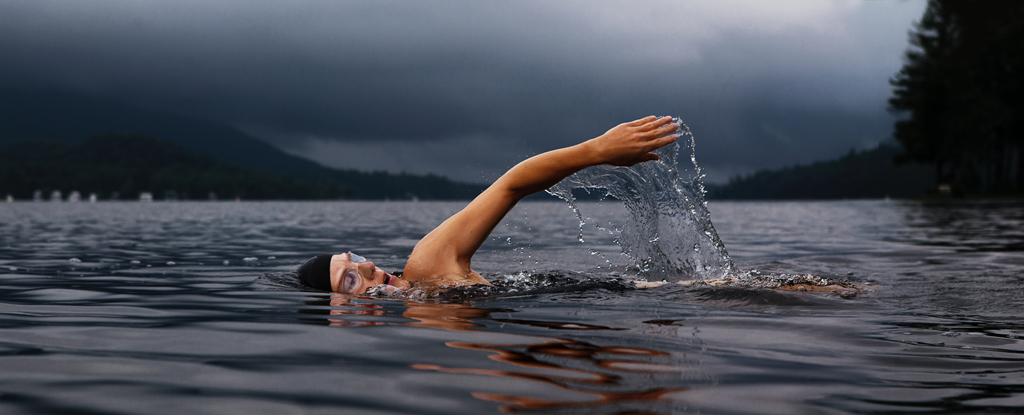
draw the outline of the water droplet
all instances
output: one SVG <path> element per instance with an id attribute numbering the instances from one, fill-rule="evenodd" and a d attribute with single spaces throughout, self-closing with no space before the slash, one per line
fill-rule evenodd
<path id="1" fill-rule="evenodd" d="M 77 264 L 82 262 L 80 259 L 76 258 L 70 258 L 68 261 L 73 264 Z"/>
<path id="2" fill-rule="evenodd" d="M 223 265 L 229 265 L 230 261 L 226 260 L 224 260 L 223 263 Z"/>

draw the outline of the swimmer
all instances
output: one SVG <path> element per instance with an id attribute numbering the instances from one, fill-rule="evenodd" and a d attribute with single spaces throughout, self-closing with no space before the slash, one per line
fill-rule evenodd
<path id="1" fill-rule="evenodd" d="M 606 164 L 618 166 L 628 166 L 659 159 L 653 151 L 676 141 L 679 137 L 674 132 L 680 127 L 669 117 L 650 116 L 616 126 L 600 136 L 576 145 L 551 151 L 529 158 L 510 169 L 460 211 L 446 220 L 421 239 L 415 246 L 400 277 L 387 273 L 362 257 L 351 252 L 333 255 L 319 255 L 310 259 L 298 268 L 297 273 L 303 283 L 315 289 L 352 295 L 364 294 L 371 287 L 386 285 L 401 289 L 409 288 L 414 282 L 423 286 L 449 286 L 490 284 L 471 268 L 471 259 L 496 226 L 522 198 L 549 188 L 569 176 L 588 167 Z"/>

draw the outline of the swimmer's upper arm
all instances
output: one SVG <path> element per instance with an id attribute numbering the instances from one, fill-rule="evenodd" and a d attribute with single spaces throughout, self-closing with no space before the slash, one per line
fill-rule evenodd
<path id="1" fill-rule="evenodd" d="M 473 255 L 505 216 L 522 198 L 550 187 L 572 174 L 587 167 L 602 164 L 629 165 L 658 158 L 651 151 L 675 141 L 677 135 L 666 135 L 678 129 L 669 118 L 658 119 L 649 117 L 632 122 L 621 124 L 599 137 L 573 146 L 547 152 L 530 158 L 516 165 L 480 194 L 461 211 L 451 217 L 425 236 L 415 247 L 406 265 L 404 276 L 412 281 L 451 274 L 471 275 L 470 263 Z"/>
<path id="2" fill-rule="evenodd" d="M 508 180 L 499 179 L 479 195 L 462 210 L 446 220 L 417 243 L 406 265 L 403 277 L 413 281 L 448 275 L 469 275 L 472 271 L 470 266 L 472 257 L 497 225 L 518 201 L 529 194 L 514 190 L 508 187 Z"/>

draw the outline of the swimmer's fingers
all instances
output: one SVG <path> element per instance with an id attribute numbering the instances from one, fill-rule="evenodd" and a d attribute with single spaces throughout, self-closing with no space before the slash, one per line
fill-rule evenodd
<path id="1" fill-rule="evenodd" d="M 652 152 L 648 152 L 640 157 L 634 164 L 649 161 L 655 161 L 660 159 L 660 157 L 656 154 Z"/>
<path id="2" fill-rule="evenodd" d="M 611 163 L 614 165 L 623 166 L 631 166 L 640 163 L 650 161 L 655 161 L 661 159 L 657 154 L 652 152 L 647 152 L 649 153 L 642 154 L 634 158 Z"/>
<path id="3" fill-rule="evenodd" d="M 650 141 L 648 146 L 651 150 L 655 150 L 678 140 L 678 135 L 673 134 Z M 661 159 L 656 153 L 649 152 L 628 163 L 628 165 L 632 165 L 648 161 L 655 161 Z"/>
<path id="4" fill-rule="evenodd" d="M 649 123 L 657 120 L 657 116 L 650 116 L 639 119 L 627 123 L 625 124 L 634 127 L 639 127 Z"/>
<path id="5" fill-rule="evenodd" d="M 671 122 L 674 120 L 670 117 L 655 118 L 649 117 L 641 120 L 648 120 L 647 122 L 641 123 L 638 127 L 638 132 L 645 134 L 654 134 L 663 129 L 668 129 L 668 131 L 662 134 L 673 131 L 679 127 L 675 124 Z"/>
<path id="6" fill-rule="evenodd" d="M 670 134 L 650 141 L 650 145 L 652 146 L 652 150 L 657 149 L 672 143 L 678 140 L 680 134 Z"/>
<path id="7" fill-rule="evenodd" d="M 679 129 L 679 125 L 672 122 L 672 119 L 668 117 L 664 117 L 656 123 L 648 124 L 652 127 L 646 131 L 641 133 L 644 138 L 649 139 L 654 139 L 659 138 L 678 130 Z"/>

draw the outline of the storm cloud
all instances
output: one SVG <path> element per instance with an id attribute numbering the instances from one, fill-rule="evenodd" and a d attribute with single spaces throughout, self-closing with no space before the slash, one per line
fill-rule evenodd
<path id="1" fill-rule="evenodd" d="M 591 138 L 618 123 L 650 114 L 681 116 L 697 137 L 698 158 L 713 182 L 758 169 L 834 157 L 853 148 L 867 148 L 889 138 L 893 119 L 885 110 L 889 79 L 899 68 L 909 29 L 923 11 L 925 1 L 883 2 L 842 1 L 704 2 L 652 1 L 630 2 L 578 1 L 457 2 L 441 1 L 60 1 L 32 0 L 0 2 L 0 87 L 61 89 L 115 99 L 133 105 L 194 116 L 232 125 L 289 152 L 334 167 L 444 174 L 462 181 L 487 182 L 524 157 Z"/>

